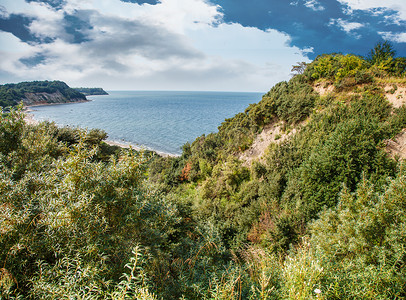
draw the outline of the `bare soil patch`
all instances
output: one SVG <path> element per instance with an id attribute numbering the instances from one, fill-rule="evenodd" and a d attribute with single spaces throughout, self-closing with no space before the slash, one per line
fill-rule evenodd
<path id="1" fill-rule="evenodd" d="M 333 92 L 334 90 L 334 85 L 324 82 L 320 82 L 322 83 L 318 83 L 314 86 L 314 90 L 320 95 L 323 96 Z"/>
<path id="2" fill-rule="evenodd" d="M 277 123 L 272 123 L 265 126 L 261 133 L 257 135 L 251 147 L 242 153 L 238 158 L 243 161 L 245 166 L 250 166 L 253 161 L 257 160 L 261 161 L 267 149 L 271 143 L 279 143 L 283 141 L 292 134 L 296 133 L 296 129 L 291 130 L 289 133 L 283 132 L 282 128 L 284 124 L 281 122 Z"/>
<path id="3" fill-rule="evenodd" d="M 385 96 L 392 105 L 394 108 L 398 108 L 406 104 L 406 87 L 402 86 L 398 86 L 395 90 L 392 85 L 386 85 L 384 88 L 385 92 Z"/>
<path id="4" fill-rule="evenodd" d="M 398 157 L 401 159 L 406 159 L 406 129 L 403 129 L 401 133 L 400 133 L 392 140 L 388 140 L 386 143 L 386 149 L 389 154 L 393 157 Z"/>

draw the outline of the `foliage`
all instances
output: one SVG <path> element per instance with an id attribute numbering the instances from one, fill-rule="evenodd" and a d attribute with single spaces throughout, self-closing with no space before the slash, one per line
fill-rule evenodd
<path id="1" fill-rule="evenodd" d="M 352 194 L 345 189 L 340 197 L 339 205 L 333 209 L 323 212 L 319 220 L 314 223 L 311 228 L 312 234 L 311 244 L 315 250 L 315 255 L 322 262 L 323 270 L 322 275 L 319 281 L 326 298 L 377 299 L 397 299 L 404 298 L 406 294 L 404 287 L 406 282 L 405 269 L 405 220 L 406 180 L 405 173 L 401 172 L 396 178 L 390 181 L 383 194 L 376 193 L 372 184 L 365 179 L 360 183 L 356 193 Z"/>
<path id="2" fill-rule="evenodd" d="M 311 79 L 316 80 L 324 79 L 333 82 L 335 86 L 341 89 L 345 89 L 350 88 L 358 84 L 370 83 L 374 80 L 370 71 L 369 71 L 367 62 L 361 57 L 349 54 L 345 55 L 339 54 L 334 54 L 330 55 L 323 55 L 318 57 L 306 71 L 306 75 L 310 76 Z"/>
<path id="3" fill-rule="evenodd" d="M 302 199 L 309 213 L 313 211 L 318 212 L 322 206 L 333 207 L 343 184 L 353 191 L 362 173 L 375 174 L 379 176 L 393 175 L 394 166 L 379 147 L 379 142 L 389 137 L 383 130 L 382 124 L 376 119 L 379 114 L 389 116 L 388 106 L 385 99 L 378 97 L 369 97 L 353 102 L 348 111 L 348 121 L 339 123 L 336 128 L 329 133 L 325 140 L 314 149 L 299 169 L 299 173 Z M 374 114 L 367 112 L 371 110 L 376 110 Z M 369 119 L 373 114 L 374 118 Z"/>
<path id="4" fill-rule="evenodd" d="M 309 84 L 301 82 L 300 80 L 292 80 L 288 82 L 282 82 L 276 85 L 265 95 L 265 99 L 270 100 L 277 117 L 281 120 L 289 124 L 295 124 L 305 119 L 310 114 L 317 96 L 313 93 L 313 90 Z"/>
<path id="5" fill-rule="evenodd" d="M 379 71 L 384 72 L 382 78 L 386 74 L 384 73 L 399 76 L 405 75 L 406 67 L 406 62 L 404 57 L 395 57 L 396 53 L 391 43 L 387 41 L 382 42 L 378 42 L 375 46 L 370 52 L 367 58 L 369 64 Z"/>
<path id="6" fill-rule="evenodd" d="M 315 61 L 307 67 L 303 74 L 310 80 L 325 80 L 333 82 L 339 88 L 343 89 L 350 88 L 358 84 L 372 83 L 374 80 L 374 76 L 382 77 L 391 76 L 403 76 L 406 70 L 405 57 L 395 57 L 395 52 L 392 45 L 386 41 L 382 43 L 379 43 L 372 49 L 367 58 L 362 57 L 350 54 L 345 55 L 337 54 L 322 55 L 317 57 Z"/>
<path id="7" fill-rule="evenodd" d="M 200 136 L 192 144 L 185 143 L 181 157 L 164 157 L 111 147 L 104 143 L 106 133 L 98 129 L 59 128 L 49 121 L 31 127 L 25 124 L 21 107 L 0 114 L 0 298 L 57 299 L 402 299 L 406 298 L 405 255 L 406 176 L 404 163 L 386 154 L 386 143 L 406 128 L 406 106 L 394 109 L 386 99 L 382 85 L 392 85 L 394 90 L 404 85 L 403 58 L 396 58 L 386 44 L 373 48 L 371 60 L 352 55 L 323 55 L 301 69 L 290 81 L 277 84 L 257 103 L 222 123 L 217 133 Z M 241 159 L 262 130 L 277 127 L 281 130 L 261 158 L 250 163 Z M 327 95 L 318 95 L 314 89 L 322 84 L 334 85 L 334 90 Z M 393 58 L 389 69 L 381 65 L 383 55 Z"/>
<path id="8" fill-rule="evenodd" d="M 168 224 L 177 222 L 176 209 L 159 196 L 144 183 L 148 158 L 141 153 L 130 151 L 121 154 L 119 161 L 113 157 L 107 163 L 97 159 L 98 145 L 81 131 L 78 142 L 73 144 L 68 148 L 54 136 L 50 136 L 44 128 L 53 128 L 48 124 L 42 124 L 34 128 L 26 127 L 20 112 L 12 110 L 9 114 L 1 117 L 1 130 L 4 142 L 10 146 L 2 149 L 1 156 L 0 199 L 2 232 L 0 242 L 3 273 L 7 274 L 15 283 L 12 288 L 13 293 L 25 294 L 33 288 L 31 282 L 40 270 L 53 270 L 61 264 L 71 266 L 70 260 L 79 260 L 79 267 L 94 273 L 94 267 L 98 269 L 96 276 L 103 276 L 117 281 L 124 267 L 124 262 L 130 258 L 132 247 L 141 244 L 153 253 L 160 252 L 169 233 L 164 231 Z M 4 135 L 12 129 L 14 136 Z M 19 131 L 14 130 L 16 126 L 21 126 Z"/>
<path id="9" fill-rule="evenodd" d="M 309 299 L 317 299 L 319 294 L 315 293 L 320 286 L 319 282 L 324 269 L 320 260 L 317 259 L 314 254 L 314 250 L 305 238 L 300 246 L 286 258 L 283 268 L 283 278 L 284 284 L 283 288 L 284 298 L 289 299 L 298 299 L 302 300 Z"/>
<path id="10" fill-rule="evenodd" d="M 308 64 L 309 63 L 303 62 L 297 62 L 297 65 L 294 65 L 291 70 L 291 72 L 295 72 L 293 74 L 294 76 L 299 74 L 303 74 L 303 73 L 305 70 Z"/>
<path id="11" fill-rule="evenodd" d="M 86 100 L 85 95 L 75 90 L 70 88 L 66 83 L 59 81 L 35 81 L 31 82 L 23 82 L 16 84 L 8 84 L 0 85 L 0 106 L 3 107 L 14 106 L 24 99 L 26 93 L 47 93 L 51 94 L 54 93 L 59 92 L 67 99 L 79 99 Z"/>
<path id="12" fill-rule="evenodd" d="M 130 262 L 125 266 L 130 272 L 122 274 L 122 280 L 114 285 L 112 281 L 107 281 L 100 275 L 106 268 L 103 259 L 95 264 L 87 263 L 79 255 L 73 258 L 65 257 L 60 260 L 52 267 L 43 262 L 39 262 L 39 275 L 33 279 L 32 297 L 43 299 L 128 299 L 153 300 L 157 299 L 155 295 L 149 292 L 145 282 L 145 276 L 144 272 L 145 262 L 140 247 L 136 246 L 132 252 L 133 256 L 130 258 Z"/>
<path id="13" fill-rule="evenodd" d="M 386 41 L 382 43 L 377 43 L 373 49 L 371 50 L 369 55 L 368 60 L 370 64 L 376 66 L 379 70 L 390 71 L 393 66 L 394 62 L 395 50 L 394 50 L 392 45 L 387 41 Z"/>
<path id="14" fill-rule="evenodd" d="M 326 296 L 326 288 L 323 284 L 328 281 L 331 287 L 337 285 L 336 290 L 350 289 L 362 274 L 362 268 L 356 269 L 350 280 L 335 281 L 334 271 L 325 272 L 325 260 L 309 235 L 308 226 L 323 211 L 328 208 L 334 210 L 340 202 L 342 189 L 354 194 L 364 180 L 370 181 L 376 194 L 387 190 L 387 178 L 397 176 L 398 172 L 397 163 L 385 153 L 385 142 L 406 127 L 406 108 L 393 109 L 384 96 L 383 91 L 376 83 L 382 80 L 376 77 L 388 74 L 397 80 L 401 74 L 392 70 L 379 70 L 366 59 L 353 55 L 332 54 L 320 56 L 312 63 L 305 66 L 302 74 L 297 74 L 288 82 L 282 82 L 274 86 L 259 103 L 250 105 L 245 111 L 223 122 L 217 133 L 199 137 L 191 145 L 187 144 L 181 157 L 173 159 L 160 159 L 151 166 L 152 179 L 162 183 L 164 190 L 173 192 L 178 199 L 183 198 L 190 203 L 190 214 L 198 225 L 208 221 L 216 230 L 224 247 L 246 257 L 244 245 L 254 243 L 259 251 L 266 251 L 266 255 L 262 255 L 260 261 L 266 261 L 270 256 L 278 262 L 273 265 L 274 275 L 279 279 L 259 282 L 257 273 L 251 270 L 252 262 L 247 258 L 242 265 L 230 267 L 231 278 L 216 281 L 216 291 L 226 288 L 229 294 L 233 295 L 232 280 L 241 281 L 241 296 L 266 299 L 279 298 L 303 299 L 322 298 Z M 248 149 L 256 135 L 268 124 L 282 124 L 285 136 L 293 126 L 298 131 L 288 139 L 280 139 L 270 146 L 261 161 L 254 162 L 251 166 L 242 163 L 237 159 L 238 154 Z M 334 84 L 336 93 L 321 98 L 312 90 L 315 80 Z M 367 278 L 379 286 L 375 272 L 371 266 L 364 266 Z M 327 298 L 358 298 L 357 294 L 346 293 L 335 296 L 333 292 Z M 395 278 L 382 284 L 387 288 L 393 284 L 397 291 L 401 290 Z M 378 288 L 372 295 L 385 295 L 385 288 Z M 351 256 L 350 264 L 355 264 L 360 257 Z M 199 285 L 200 290 L 208 290 L 204 285 Z"/>
<path id="15" fill-rule="evenodd" d="M 87 88 L 82 87 L 78 88 L 75 88 L 73 89 L 87 96 L 90 95 L 108 95 L 108 93 L 101 88 Z"/>
<path id="16" fill-rule="evenodd" d="M 306 65 L 303 74 L 296 75 L 288 82 L 277 83 L 257 104 L 251 104 L 244 112 L 224 121 L 218 132 L 197 138 L 191 145 L 185 145 L 182 156 L 174 159 L 157 159 L 151 166 L 152 181 L 163 183 L 164 191 L 172 190 L 182 197 L 185 190 L 181 185 L 196 184 L 198 192 L 191 201 L 194 215 L 199 219 L 210 219 L 220 231 L 227 247 L 237 248 L 249 240 L 256 241 L 278 253 L 284 253 L 299 241 L 306 232 L 307 224 L 325 207 L 334 207 L 344 185 L 353 193 L 364 174 L 379 188 L 383 188 L 386 177 L 396 175 L 396 162 L 388 157 L 384 149 L 385 142 L 406 127 L 405 109 L 394 110 L 383 96 L 383 91 L 375 82 L 373 67 L 366 59 L 353 55 L 332 54 L 319 56 L 313 63 Z M 262 160 L 249 166 L 238 162 L 238 154 L 248 149 L 257 134 L 266 126 L 272 124 L 281 124 L 285 135 L 293 128 L 298 131 L 290 138 L 278 140 L 269 147 Z M 313 86 L 315 79 L 335 83 L 337 94 L 322 98 L 314 92 Z"/>

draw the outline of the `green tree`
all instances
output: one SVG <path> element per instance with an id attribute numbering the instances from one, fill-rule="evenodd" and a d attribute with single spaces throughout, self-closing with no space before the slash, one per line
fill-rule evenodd
<path id="1" fill-rule="evenodd" d="M 308 64 L 309 63 L 303 62 L 297 62 L 297 65 L 293 65 L 291 71 L 295 77 L 295 75 L 303 74 L 306 69 L 306 68 Z"/>
<path id="2" fill-rule="evenodd" d="M 388 64 L 389 63 L 391 63 L 396 53 L 391 43 L 387 41 L 383 41 L 385 42 L 380 42 L 376 44 L 374 48 L 370 51 L 368 58 L 368 61 L 373 65 L 384 66 Z"/>

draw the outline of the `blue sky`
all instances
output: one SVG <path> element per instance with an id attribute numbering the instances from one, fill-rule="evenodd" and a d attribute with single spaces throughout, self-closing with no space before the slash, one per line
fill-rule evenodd
<path id="1" fill-rule="evenodd" d="M 0 0 L 0 83 L 34 80 L 62 80 L 73 86 L 99 86 L 109 90 L 199 90 L 254 91 L 265 92 L 277 82 L 289 79 L 291 66 L 302 61 L 310 62 L 319 54 L 337 52 L 366 55 L 377 42 L 385 40 L 391 41 L 399 56 L 406 56 L 406 0 L 231 0 L 25 0 Z"/>

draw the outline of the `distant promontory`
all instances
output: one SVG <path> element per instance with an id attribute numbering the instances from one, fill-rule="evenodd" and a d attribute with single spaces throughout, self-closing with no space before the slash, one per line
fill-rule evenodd
<path id="1" fill-rule="evenodd" d="M 108 95 L 108 93 L 101 88 L 85 88 L 81 87 L 79 88 L 73 88 L 77 91 L 81 93 L 82 93 L 87 96 L 94 95 Z"/>
<path id="2" fill-rule="evenodd" d="M 61 81 L 35 81 L 31 82 L 23 82 L 15 84 L 8 84 L 0 85 L 0 106 L 5 107 L 18 105 L 22 100 L 25 106 L 35 105 L 54 104 L 79 102 L 88 101 L 83 93 L 71 88 L 65 83 Z"/>

